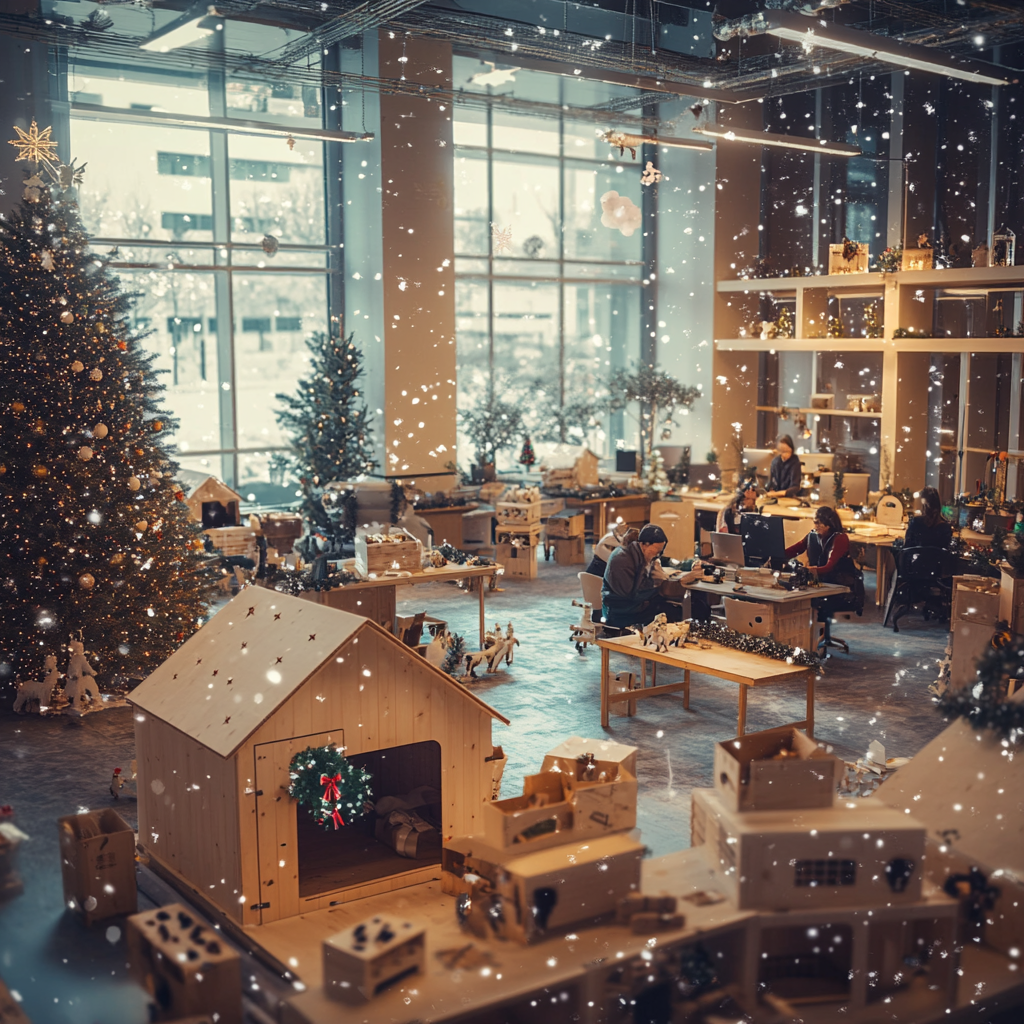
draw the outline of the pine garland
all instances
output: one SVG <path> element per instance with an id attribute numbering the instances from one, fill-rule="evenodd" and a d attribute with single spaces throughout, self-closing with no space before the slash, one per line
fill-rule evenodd
<path id="1" fill-rule="evenodd" d="M 486 557 L 461 550 L 448 543 L 443 543 L 436 548 L 447 562 L 462 565 L 476 565 L 485 566 L 494 564 L 493 560 Z"/>
<path id="2" fill-rule="evenodd" d="M 366 814 L 372 794 L 370 773 L 351 764 L 334 745 L 321 747 L 308 747 L 296 754 L 289 765 L 289 774 L 292 781 L 288 789 L 289 794 L 302 806 L 307 807 L 312 817 L 327 830 L 332 822 L 335 830 Z"/>
<path id="3" fill-rule="evenodd" d="M 1024 703 L 1007 700 L 1006 695 L 1009 680 L 1024 680 L 1024 637 L 1020 636 L 1009 638 L 1005 632 L 997 630 L 991 645 L 978 661 L 977 680 L 972 686 L 953 691 L 947 690 L 936 700 L 938 711 L 948 718 L 964 717 L 977 730 L 990 729 L 1011 743 L 1018 744 L 1024 741 Z"/>
<path id="4" fill-rule="evenodd" d="M 742 633 L 715 622 L 704 623 L 691 621 L 687 639 L 711 641 L 729 648 L 759 655 L 797 665 L 820 669 L 821 663 L 815 652 L 793 647 L 779 642 L 772 637 L 757 637 Z"/>
<path id="5" fill-rule="evenodd" d="M 465 663 L 466 646 L 464 638 L 458 634 L 453 633 L 449 635 L 447 651 L 441 667 L 444 672 L 455 678 L 459 678 L 465 674 Z"/>
<path id="6" fill-rule="evenodd" d="M 302 572 L 289 572 L 280 574 L 275 580 L 273 589 L 281 593 L 297 596 L 309 591 L 324 591 L 333 589 L 353 583 L 364 582 L 358 575 L 342 570 L 330 572 L 322 580 L 314 580 L 312 572 L 307 570 Z"/>

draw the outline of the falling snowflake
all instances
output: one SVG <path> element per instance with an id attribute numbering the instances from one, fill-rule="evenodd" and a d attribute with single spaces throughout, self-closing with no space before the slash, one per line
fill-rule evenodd
<path id="1" fill-rule="evenodd" d="M 647 161 L 646 166 L 641 177 L 641 183 L 645 186 L 658 183 L 664 178 L 663 174 L 655 167 L 651 161 Z"/>
<path id="2" fill-rule="evenodd" d="M 511 226 L 503 229 L 498 224 L 491 223 L 492 233 L 491 237 L 495 254 L 512 251 L 512 231 Z"/>

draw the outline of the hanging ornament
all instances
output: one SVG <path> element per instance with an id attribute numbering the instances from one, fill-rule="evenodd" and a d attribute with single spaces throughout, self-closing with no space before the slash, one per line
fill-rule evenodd
<path id="1" fill-rule="evenodd" d="M 306 807 L 313 818 L 326 829 L 341 827 L 366 814 L 372 795 L 370 773 L 351 764 L 335 746 L 307 747 L 295 755 L 289 766 L 290 785 L 287 792 L 301 805 Z"/>
<path id="2" fill-rule="evenodd" d="M 92 381 L 98 382 L 103 379 L 103 373 L 98 367 L 91 370 L 89 376 Z"/>
<path id="3" fill-rule="evenodd" d="M 108 427 L 102 423 L 97 423 L 94 427 L 92 431 L 94 437 L 101 439 L 105 438 L 108 434 Z"/>
<path id="4" fill-rule="evenodd" d="M 619 230 L 623 236 L 630 237 L 642 224 L 642 214 L 640 208 L 627 196 L 621 196 L 616 190 L 610 190 L 600 197 L 602 211 L 601 224 L 606 227 Z"/>
<path id="5" fill-rule="evenodd" d="M 37 465 L 32 468 L 33 475 L 40 479 L 45 478 L 48 474 L 48 468 L 42 465 Z"/>
<path id="6" fill-rule="evenodd" d="M 162 482 L 162 478 L 159 474 L 153 473 L 148 477 L 148 481 L 151 487 L 157 488 Z"/>
<path id="7" fill-rule="evenodd" d="M 18 147 L 18 154 L 15 158 L 15 162 L 48 163 L 57 156 L 57 143 L 51 137 L 52 127 L 48 126 L 40 132 L 33 118 L 28 133 L 14 125 L 14 130 L 17 134 L 16 139 L 9 140 L 9 144 Z"/>
<path id="8" fill-rule="evenodd" d="M 42 268 L 48 271 L 53 271 L 54 266 L 53 252 L 47 249 L 42 250 L 40 259 Z"/>
<path id="9" fill-rule="evenodd" d="M 81 589 L 86 590 L 91 590 L 95 584 L 95 577 L 89 573 L 83 573 L 78 579 L 78 584 Z"/>
<path id="10" fill-rule="evenodd" d="M 5 464 L 0 463 L 0 476 L 2 476 L 6 474 L 7 470 L 7 468 Z"/>
<path id="11" fill-rule="evenodd" d="M 38 174 L 33 174 L 25 180 L 24 185 L 23 196 L 26 201 L 36 203 L 42 198 L 42 191 L 45 187 L 44 181 L 40 178 Z"/>
<path id="12" fill-rule="evenodd" d="M 74 322 L 74 314 L 70 310 L 66 310 L 60 314 L 60 319 L 62 323 L 66 324 L 70 324 Z"/>
<path id="13" fill-rule="evenodd" d="M 268 233 L 264 235 L 261 243 L 261 247 L 265 254 L 269 256 L 275 255 L 279 248 L 279 240 L 274 236 Z"/>
<path id="14" fill-rule="evenodd" d="M 491 225 L 492 230 L 491 235 L 495 254 L 512 251 L 512 227 L 502 228 L 497 224 L 493 223 Z"/>
<path id="15" fill-rule="evenodd" d="M 293 151 L 296 145 L 296 141 L 293 136 L 289 134 L 286 139 L 286 143 L 288 147 L 289 151 Z"/>
<path id="16" fill-rule="evenodd" d="M 25 409 L 24 403 L 19 400 L 15 400 L 15 401 L 11 403 L 11 409 L 13 413 L 17 414 L 21 414 Z"/>
<path id="17" fill-rule="evenodd" d="M 143 519 L 138 521 L 134 524 L 136 531 L 140 533 L 144 533 L 148 528 L 148 522 Z"/>
<path id="18" fill-rule="evenodd" d="M 141 481 L 138 477 L 133 475 L 129 478 L 128 483 L 129 489 L 133 491 L 138 491 L 141 487 Z"/>
<path id="19" fill-rule="evenodd" d="M 122 552 L 117 552 L 109 559 L 109 563 L 113 565 L 121 564 L 125 558 L 125 554 Z"/>
<path id="20" fill-rule="evenodd" d="M 77 374 L 84 370 L 84 364 L 80 361 L 76 359 L 71 364 L 71 371 Z"/>
<path id="21" fill-rule="evenodd" d="M 642 174 L 641 179 L 642 185 L 647 186 L 660 182 L 664 177 L 662 173 L 655 167 L 651 161 L 647 161 L 646 166 Z"/>
<path id="22" fill-rule="evenodd" d="M 163 421 L 159 420 L 154 420 L 152 423 L 152 428 L 153 432 L 158 432 L 162 431 L 164 426 Z"/>
<path id="23" fill-rule="evenodd" d="M 83 446 L 79 448 L 77 455 L 79 459 L 83 461 L 88 461 L 92 459 L 94 454 L 93 450 L 87 446 Z"/>

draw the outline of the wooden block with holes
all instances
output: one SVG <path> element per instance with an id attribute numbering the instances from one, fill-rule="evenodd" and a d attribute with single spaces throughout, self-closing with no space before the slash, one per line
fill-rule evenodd
<path id="1" fill-rule="evenodd" d="M 332 999 L 350 1003 L 359 1003 L 369 1000 L 409 975 L 421 971 L 424 965 L 425 929 L 410 922 L 384 917 L 376 917 L 360 923 L 325 940 L 323 944 L 323 980 L 325 993 Z"/>
<path id="2" fill-rule="evenodd" d="M 495 515 L 500 526 L 505 525 L 517 525 L 526 526 L 540 523 L 541 517 L 541 502 L 499 502 L 495 506 Z"/>
<path id="3" fill-rule="evenodd" d="M 237 952 L 225 943 L 222 935 L 184 905 L 175 903 L 127 919 L 127 941 L 129 962 L 132 973 L 154 999 L 159 1007 L 157 1019 L 169 1021 L 196 1015 L 210 1015 L 220 1024 L 242 1024 L 240 957 Z"/>
<path id="4" fill-rule="evenodd" d="M 135 870 L 135 834 L 131 827 L 112 809 L 60 817 L 58 823 L 63 887 L 65 904 L 79 912 L 88 924 L 121 914 L 133 913 L 137 908 L 137 892 Z"/>
<path id="5" fill-rule="evenodd" d="M 496 535 L 497 541 L 497 561 L 504 566 L 505 575 L 526 578 L 536 578 L 538 569 L 538 555 L 541 524 L 537 523 L 519 528 L 498 527 Z"/>

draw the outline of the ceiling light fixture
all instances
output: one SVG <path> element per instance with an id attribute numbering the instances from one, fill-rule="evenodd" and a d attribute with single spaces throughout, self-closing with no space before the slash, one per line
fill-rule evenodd
<path id="1" fill-rule="evenodd" d="M 805 139 L 795 136 L 764 132 L 757 130 L 711 124 L 701 124 L 693 127 L 692 131 L 721 139 L 781 148 L 785 148 L 845 157 L 861 156 L 862 151 L 857 147 L 825 140 Z"/>
<path id="2" fill-rule="evenodd" d="M 765 26 L 763 31 L 780 39 L 801 44 L 807 52 L 815 47 L 839 51 L 881 61 L 886 63 L 977 83 L 1000 85 L 1016 82 L 1003 69 L 988 63 L 957 57 L 932 47 L 900 42 L 896 39 L 847 28 L 832 22 L 816 19 L 809 28 L 807 17 L 788 11 L 765 11 L 761 14 Z"/>
<path id="3" fill-rule="evenodd" d="M 153 34 L 140 44 L 140 49 L 156 52 L 165 53 L 198 42 L 223 29 L 223 23 L 214 6 L 210 6 L 198 13 L 196 7 Z"/>
<path id="4" fill-rule="evenodd" d="M 613 147 L 618 147 L 622 156 L 625 149 L 629 149 L 634 159 L 636 158 L 636 150 L 645 143 L 658 146 L 706 151 L 713 150 L 713 144 L 674 137 L 642 133 L 629 133 L 610 130 L 599 133 L 601 139 Z"/>

